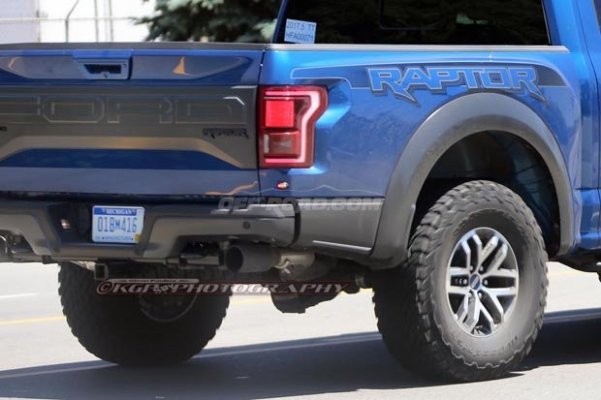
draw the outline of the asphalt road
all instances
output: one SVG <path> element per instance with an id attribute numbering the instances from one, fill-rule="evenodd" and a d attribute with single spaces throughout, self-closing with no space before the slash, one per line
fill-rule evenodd
<path id="1" fill-rule="evenodd" d="M 421 399 L 445 400 L 450 399 L 600 399 L 601 351 L 601 285 L 595 275 L 579 273 L 556 264 L 550 264 L 551 287 L 548 311 L 544 328 L 532 355 L 508 379 L 474 384 L 437 385 L 419 379 L 398 367 L 388 354 L 376 332 L 370 294 L 347 295 L 309 310 L 305 315 L 282 315 L 272 307 L 267 297 L 235 297 L 226 320 L 217 337 L 204 352 L 185 365 L 168 368 L 127 369 L 99 361 L 82 349 L 71 335 L 61 312 L 57 293 L 56 266 L 2 264 L 0 268 L 0 397 L 58 399 L 126 398 L 131 399 L 236 398 L 241 399 L 298 397 L 302 398 Z"/>

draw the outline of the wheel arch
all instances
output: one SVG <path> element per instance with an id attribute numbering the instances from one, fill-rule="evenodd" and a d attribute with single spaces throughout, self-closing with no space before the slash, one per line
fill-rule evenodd
<path id="1" fill-rule="evenodd" d="M 557 255 L 566 254 L 574 245 L 573 196 L 569 175 L 559 146 L 554 135 L 539 115 L 526 105 L 506 95 L 495 93 L 476 93 L 461 97 L 446 104 L 431 115 L 414 133 L 399 158 L 390 180 L 371 257 L 379 261 L 386 260 L 390 262 L 377 264 L 389 267 L 396 266 L 406 258 L 416 206 L 421 192 L 431 172 L 443 155 L 455 145 L 470 136 L 481 132 L 494 131 L 503 132 L 516 136 L 532 147 L 546 166 L 554 185 L 559 217 L 559 247 Z"/>

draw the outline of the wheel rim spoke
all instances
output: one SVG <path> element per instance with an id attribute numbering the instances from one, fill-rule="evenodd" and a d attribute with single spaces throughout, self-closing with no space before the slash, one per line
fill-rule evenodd
<path id="1" fill-rule="evenodd" d="M 489 307 L 486 309 L 490 308 L 492 315 L 495 315 L 498 323 L 504 323 L 505 310 L 503 306 L 497 297 L 488 290 L 484 289 L 483 292 L 485 295 L 485 301 Z"/>
<path id="2" fill-rule="evenodd" d="M 487 272 L 482 276 L 488 277 L 498 272 L 502 264 L 507 258 L 509 247 L 507 244 L 503 244 L 497 252 Z"/>
<path id="3" fill-rule="evenodd" d="M 518 277 L 518 271 L 513 269 L 500 268 L 495 271 L 492 271 L 484 275 L 485 278 L 490 278 L 488 277 L 495 278 L 493 277 L 504 278 L 517 279 Z"/>
<path id="4" fill-rule="evenodd" d="M 468 287 L 454 286 L 450 286 L 447 290 L 450 295 L 465 296 L 467 296 L 469 293 L 469 289 Z"/>
<path id="5" fill-rule="evenodd" d="M 493 254 L 494 250 L 496 250 L 500 241 L 499 237 L 497 236 L 493 236 L 487 243 L 483 250 L 482 251 L 482 263 L 483 263 Z"/>
<path id="6" fill-rule="evenodd" d="M 493 288 L 487 289 L 491 296 L 495 298 L 504 297 L 509 297 L 514 296 L 518 293 L 517 292 L 516 288 L 512 287 L 506 287 L 502 288 Z"/>
<path id="7" fill-rule="evenodd" d="M 461 242 L 461 249 L 463 250 L 465 257 L 465 269 L 470 270 L 471 266 L 471 250 L 468 243 L 467 244 L 467 240 Z"/>
<path id="8" fill-rule="evenodd" d="M 451 277 L 466 277 L 470 275 L 470 270 L 466 268 L 462 267 L 451 267 L 450 270 Z"/>
<path id="9" fill-rule="evenodd" d="M 476 232 L 471 238 L 471 239 L 474 243 L 476 247 L 476 266 L 475 264 L 476 269 L 480 268 L 483 262 L 483 244 L 480 238 Z"/>
<path id="10" fill-rule="evenodd" d="M 481 315 L 483 316 L 487 323 L 489 327 L 489 331 L 491 332 L 495 330 L 495 326 L 496 326 L 494 319 L 486 307 L 482 307 L 481 310 Z"/>
<path id="11" fill-rule="evenodd" d="M 449 305 L 455 319 L 461 328 L 471 335 L 478 337 L 489 336 L 501 328 L 508 319 L 514 307 L 518 295 L 519 271 L 514 251 L 509 243 L 502 234 L 491 228 L 478 228 L 471 231 L 460 240 L 453 251 L 447 269 L 447 296 Z"/>
<path id="12" fill-rule="evenodd" d="M 468 315 L 469 311 L 469 299 L 470 299 L 469 295 L 465 295 L 456 315 L 457 319 L 457 321 L 462 322 L 464 322 Z"/>
<path id="13" fill-rule="evenodd" d="M 470 332 L 474 331 L 480 319 L 481 310 L 482 306 L 480 301 L 477 297 L 473 296 L 469 301 L 468 314 L 467 318 L 465 322 L 465 325 Z"/>

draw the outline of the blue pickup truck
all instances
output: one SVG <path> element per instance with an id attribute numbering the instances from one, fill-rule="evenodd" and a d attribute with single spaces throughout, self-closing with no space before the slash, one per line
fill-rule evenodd
<path id="1" fill-rule="evenodd" d="M 283 312 L 298 312 L 336 296 L 337 292 L 278 293 L 281 284 L 338 282 L 350 293 L 373 287 L 378 327 L 391 353 L 408 369 L 438 379 L 461 381 L 493 379 L 509 374 L 529 352 L 542 325 L 547 291 L 547 259 L 556 260 L 581 270 L 600 274 L 601 58 L 600 0 L 355 0 L 351 1 L 283 0 L 271 44 L 165 43 L 123 44 L 25 44 L 0 46 L 0 230 L 2 261 L 60 263 L 60 293 L 67 321 L 84 347 L 102 359 L 126 365 L 161 364 L 183 361 L 197 354 L 214 335 L 226 313 L 232 287 L 211 296 L 159 295 L 127 290 L 107 295 L 117 282 L 213 283 L 248 282 L 273 287 L 273 303 Z"/>

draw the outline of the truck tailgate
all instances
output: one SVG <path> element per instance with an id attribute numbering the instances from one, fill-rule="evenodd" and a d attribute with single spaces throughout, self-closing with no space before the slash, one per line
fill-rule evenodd
<path id="1" fill-rule="evenodd" d="M 104 194 L 109 195 L 190 196 L 258 193 L 255 115 L 256 91 L 264 49 L 259 45 L 173 44 L 150 44 L 119 45 L 41 45 L 0 46 L 0 192 Z"/>

